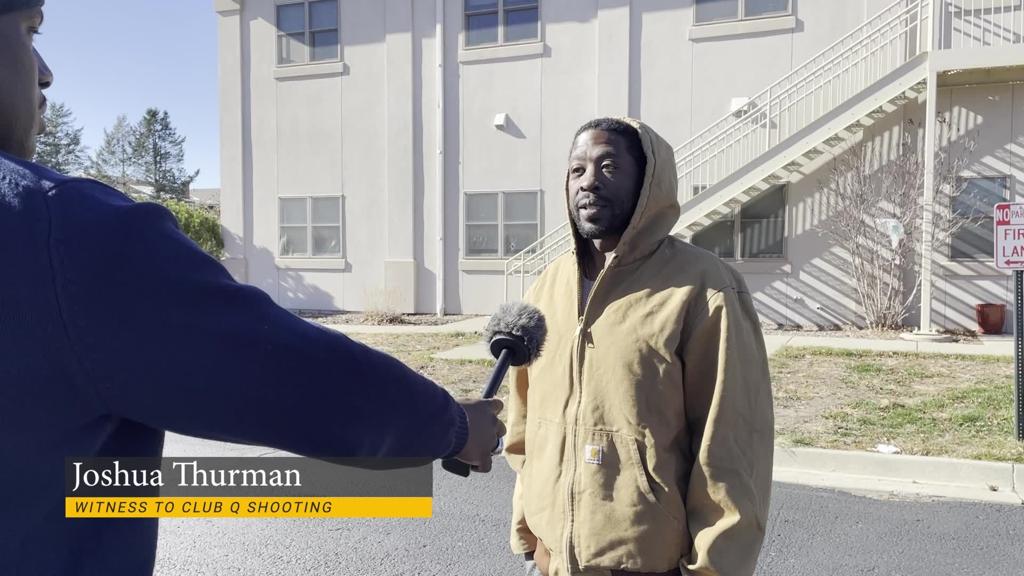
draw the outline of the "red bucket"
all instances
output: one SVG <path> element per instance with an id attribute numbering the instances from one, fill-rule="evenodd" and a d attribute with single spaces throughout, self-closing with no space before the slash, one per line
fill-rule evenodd
<path id="1" fill-rule="evenodd" d="M 996 304 L 987 303 L 976 305 L 976 318 L 981 334 L 1002 334 L 1005 316 L 1006 306 L 1003 304 Z"/>

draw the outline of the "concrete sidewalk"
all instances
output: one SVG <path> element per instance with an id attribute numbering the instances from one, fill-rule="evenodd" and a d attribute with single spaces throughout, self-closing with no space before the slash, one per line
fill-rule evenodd
<path id="1" fill-rule="evenodd" d="M 906 455 L 888 455 L 866 452 L 802 448 L 776 447 L 773 474 L 774 481 L 803 485 L 830 488 L 853 493 L 883 493 L 1020 505 L 1024 504 L 1024 464 L 978 461 Z"/>
<path id="2" fill-rule="evenodd" d="M 766 346 L 770 355 L 784 346 L 801 347 L 820 347 L 838 349 L 895 352 L 1006 356 L 1013 356 L 1014 339 L 1009 336 L 982 336 L 977 341 L 961 342 L 921 342 L 896 339 L 872 339 L 816 336 L 798 333 L 792 335 L 784 334 L 765 335 Z"/>

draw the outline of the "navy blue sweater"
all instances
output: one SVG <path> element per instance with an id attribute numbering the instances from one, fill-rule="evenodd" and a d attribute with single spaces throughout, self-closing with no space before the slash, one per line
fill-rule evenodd
<path id="1" fill-rule="evenodd" d="M 138 203 L 95 181 L 66 178 L 33 164 L 0 154 L 0 421 L 0 575 L 140 575 L 152 572 L 158 534 L 155 519 L 64 519 L 64 458 L 68 456 L 160 456 L 165 430 L 210 439 L 264 445 L 310 456 L 445 457 L 460 452 L 467 438 L 466 414 L 447 392 L 390 357 L 289 313 L 258 289 L 234 282 L 224 268 L 180 232 L 171 212 L 153 203 Z"/>

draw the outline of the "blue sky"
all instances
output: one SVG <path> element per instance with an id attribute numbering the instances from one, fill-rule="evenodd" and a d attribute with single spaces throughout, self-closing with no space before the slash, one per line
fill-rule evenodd
<path id="1" fill-rule="evenodd" d="M 84 127 L 84 142 L 92 151 L 102 143 L 103 129 L 111 126 L 118 115 L 124 113 L 134 123 L 148 107 L 166 108 L 179 132 L 186 137 L 186 169 L 201 171 L 194 187 L 220 187 L 218 85 L 216 19 L 211 0 L 46 0 L 45 23 L 36 45 L 54 72 L 55 82 L 47 94 L 51 100 L 64 102 L 74 111 L 78 125 Z"/>

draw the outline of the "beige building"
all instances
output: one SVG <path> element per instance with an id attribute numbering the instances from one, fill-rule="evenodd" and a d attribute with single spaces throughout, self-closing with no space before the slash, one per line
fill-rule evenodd
<path id="1" fill-rule="evenodd" d="M 391 309 L 409 312 L 488 313 L 505 299 L 516 299 L 545 264 L 568 248 L 564 183 L 567 152 L 576 127 L 593 117 L 627 115 L 643 119 L 676 145 L 683 213 L 677 233 L 728 258 L 746 276 L 766 322 L 818 326 L 858 321 L 848 254 L 823 237 L 818 187 L 837 153 L 856 141 L 897 142 L 910 122 L 923 128 L 917 137 L 930 152 L 943 125 L 974 133 L 978 144 L 961 176 L 968 180 L 954 207 L 1024 199 L 1024 9 L 1021 0 L 568 0 L 214 0 L 219 19 L 222 132 L 222 214 L 230 272 L 292 309 Z M 936 328 L 974 328 L 974 303 L 1011 303 L 1012 277 L 996 269 L 991 256 L 991 221 L 980 221 L 926 255 L 922 268 L 924 303 L 908 321 Z M 934 189 L 932 162 L 927 162 L 925 189 Z"/>

